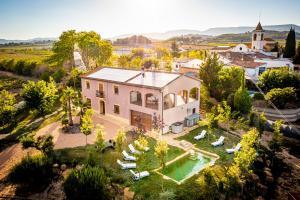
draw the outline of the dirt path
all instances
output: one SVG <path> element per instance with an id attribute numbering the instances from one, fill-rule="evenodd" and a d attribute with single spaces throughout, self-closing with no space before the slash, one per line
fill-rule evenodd
<path id="1" fill-rule="evenodd" d="M 30 148 L 25 150 L 23 149 L 21 144 L 19 143 L 17 143 L 3 150 L 0 154 L 0 181 L 4 179 L 8 174 L 15 164 L 19 163 L 23 158 L 25 156 L 28 154 L 32 155 L 37 153 L 38 151 L 35 150 Z"/>
<path id="2" fill-rule="evenodd" d="M 0 75 L 9 77 L 23 80 L 27 81 L 30 80 L 37 82 L 39 79 L 32 77 L 18 75 L 10 72 L 5 71 L 1 71 L 0 69 Z"/>

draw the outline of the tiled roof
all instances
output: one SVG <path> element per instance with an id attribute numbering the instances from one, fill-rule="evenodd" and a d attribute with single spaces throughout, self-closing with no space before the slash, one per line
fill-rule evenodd
<path id="1" fill-rule="evenodd" d="M 265 63 L 258 62 L 248 61 L 235 61 L 231 62 L 231 64 L 239 66 L 246 68 L 255 68 L 259 67 L 263 65 L 265 65 Z"/>
<path id="2" fill-rule="evenodd" d="M 218 47 L 214 47 L 210 50 L 228 50 L 232 48 L 233 47 L 227 46 L 216 46 Z"/>
<path id="3" fill-rule="evenodd" d="M 263 29 L 260 22 L 259 21 L 258 25 L 257 25 L 255 30 L 258 31 L 263 31 Z"/>

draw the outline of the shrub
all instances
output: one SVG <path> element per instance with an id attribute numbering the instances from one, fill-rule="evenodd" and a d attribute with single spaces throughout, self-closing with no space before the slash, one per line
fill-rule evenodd
<path id="1" fill-rule="evenodd" d="M 61 82 L 62 78 L 66 75 L 66 71 L 62 68 L 59 69 L 55 72 L 54 72 L 52 76 L 54 79 L 56 83 Z"/>
<path id="2" fill-rule="evenodd" d="M 282 88 L 291 87 L 300 88 L 300 76 L 298 73 L 289 71 L 289 69 L 287 68 L 281 68 L 279 69 L 273 69 L 267 70 L 260 75 L 258 85 L 265 91 L 270 91 L 271 89 L 278 88 Z"/>
<path id="3" fill-rule="evenodd" d="M 251 98 L 247 90 L 242 88 L 239 88 L 236 92 L 234 96 L 234 110 L 238 111 L 244 114 L 249 113 L 251 109 L 252 105 Z"/>
<path id="4" fill-rule="evenodd" d="M 255 100 L 264 100 L 265 99 L 263 94 L 259 92 L 255 92 L 253 98 Z"/>
<path id="5" fill-rule="evenodd" d="M 21 142 L 23 148 L 25 149 L 31 147 L 33 147 L 35 145 L 35 141 L 33 135 L 29 135 L 31 134 L 24 136 L 20 139 L 20 143 Z"/>
<path id="6" fill-rule="evenodd" d="M 296 97 L 296 92 L 295 88 L 291 87 L 287 87 L 282 89 L 280 88 L 275 88 L 269 91 L 266 95 L 266 100 L 270 101 L 274 103 L 276 107 L 280 108 L 278 109 L 283 109 L 287 103 L 291 103 L 295 101 Z"/>
<path id="7" fill-rule="evenodd" d="M 80 170 L 73 169 L 68 176 L 65 181 L 63 185 L 63 188 L 66 195 L 67 199 L 88 199 L 92 200 L 96 199 L 103 200 L 111 199 L 111 197 L 108 190 L 108 180 L 103 169 L 100 168 L 88 166 Z"/>
<path id="8" fill-rule="evenodd" d="M 55 175 L 52 169 L 52 163 L 50 159 L 45 156 L 36 156 L 34 157 L 26 157 L 18 164 L 12 169 L 8 177 L 9 179 L 12 183 L 16 183 L 32 185 L 37 185 L 41 184 L 44 185 L 49 183 L 54 176 Z"/>

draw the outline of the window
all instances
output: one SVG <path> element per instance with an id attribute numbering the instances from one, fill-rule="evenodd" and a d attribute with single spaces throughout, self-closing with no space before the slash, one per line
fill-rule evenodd
<path id="1" fill-rule="evenodd" d="M 242 51 L 242 47 L 240 47 L 240 51 Z"/>
<path id="2" fill-rule="evenodd" d="M 118 86 L 113 86 L 114 92 L 114 94 L 118 95 L 119 94 L 119 90 Z"/>
<path id="3" fill-rule="evenodd" d="M 151 93 L 145 95 L 146 103 L 145 107 L 158 110 L 158 98 Z"/>
<path id="4" fill-rule="evenodd" d="M 254 34 L 253 39 L 255 42 L 257 38 L 257 34 Z"/>
<path id="5" fill-rule="evenodd" d="M 175 107 L 175 94 L 170 93 L 170 94 L 165 95 L 164 98 L 164 110 L 174 107 Z"/>
<path id="6" fill-rule="evenodd" d="M 114 105 L 114 113 L 116 114 L 120 114 L 120 106 L 118 105 Z"/>
<path id="7" fill-rule="evenodd" d="M 188 101 L 188 92 L 187 90 L 183 90 L 179 92 L 177 98 L 177 105 L 182 105 L 187 103 Z"/>
<path id="8" fill-rule="evenodd" d="M 191 89 L 189 93 L 189 101 L 191 102 L 199 99 L 199 89 L 196 87 L 195 87 Z"/>
<path id="9" fill-rule="evenodd" d="M 197 113 L 196 112 L 196 108 L 193 108 L 192 111 L 193 114 Z"/>
<path id="10" fill-rule="evenodd" d="M 136 91 L 131 91 L 130 94 L 130 103 L 133 104 L 137 105 L 142 106 L 142 96 L 140 92 Z"/>
<path id="11" fill-rule="evenodd" d="M 261 40 L 263 40 L 263 34 L 261 34 Z"/>
<path id="12" fill-rule="evenodd" d="M 90 84 L 87 80 L 86 83 L 86 89 L 90 89 Z"/>

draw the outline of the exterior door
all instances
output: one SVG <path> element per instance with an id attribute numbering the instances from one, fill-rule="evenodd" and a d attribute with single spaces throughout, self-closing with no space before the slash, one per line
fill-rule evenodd
<path id="1" fill-rule="evenodd" d="M 147 131 L 147 130 L 151 130 L 152 126 L 152 116 L 149 114 L 144 113 L 136 111 L 131 110 L 131 125 L 138 127 L 140 129 Z"/>
<path id="2" fill-rule="evenodd" d="M 105 112 L 105 102 L 102 100 L 100 100 L 100 114 L 103 114 L 104 116 Z"/>

